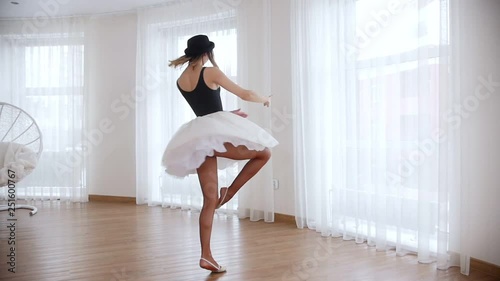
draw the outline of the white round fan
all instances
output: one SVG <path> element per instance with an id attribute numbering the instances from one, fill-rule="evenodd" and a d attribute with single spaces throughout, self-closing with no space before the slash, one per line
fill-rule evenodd
<path id="1" fill-rule="evenodd" d="M 30 174 L 35 169 L 43 149 L 42 134 L 35 120 L 27 113 L 23 110 L 11 104 L 0 102 L 0 188 L 4 187 L 8 187 L 9 184 L 14 185 Z M 29 213 L 32 215 L 36 214 L 37 208 L 33 206 L 23 205 L 15 205 L 16 209 L 28 209 L 33 210 Z M 0 211 L 8 210 L 8 207 L 0 205 Z"/>

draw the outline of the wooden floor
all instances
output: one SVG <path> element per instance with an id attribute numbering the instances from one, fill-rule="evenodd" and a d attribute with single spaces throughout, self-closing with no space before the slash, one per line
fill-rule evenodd
<path id="1" fill-rule="evenodd" d="M 289 281 L 302 280 L 385 280 L 481 280 L 488 281 L 496 279 L 475 271 L 468 277 L 460 274 L 458 268 L 441 271 L 435 269 L 435 264 L 426 265 L 418 263 L 415 256 L 397 257 L 393 251 L 379 252 L 365 244 L 358 245 L 353 242 L 334 238 L 323 238 L 313 231 L 297 229 L 293 224 L 254 222 L 216 214 L 212 243 L 214 257 L 229 269 L 223 274 L 212 274 L 199 268 L 198 213 L 129 204 L 93 202 L 84 204 L 38 202 L 39 213 L 31 218 L 26 210 L 16 210 L 16 274 L 7 272 L 8 237 L 11 233 L 7 228 L 7 212 L 0 213 L 0 280 L 51 280 L 133 281 L 160 280 L 176 281 L 191 280 L 270 280 Z"/>

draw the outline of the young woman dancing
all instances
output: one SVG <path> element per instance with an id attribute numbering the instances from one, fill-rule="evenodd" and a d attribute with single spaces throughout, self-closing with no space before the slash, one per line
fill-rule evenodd
<path id="1" fill-rule="evenodd" d="M 245 183 L 255 175 L 267 162 L 271 156 L 270 148 L 275 146 L 279 143 L 263 129 L 252 122 L 246 119 L 247 114 L 239 110 L 223 111 L 220 95 L 220 86 L 245 101 L 260 103 L 269 108 L 270 97 L 261 96 L 250 90 L 244 89 L 233 82 L 218 68 L 213 56 L 214 43 L 205 35 L 196 35 L 188 40 L 184 55 L 170 62 L 169 66 L 176 67 L 189 64 L 177 80 L 177 87 L 195 113 L 197 117 L 184 125 L 176 132 L 165 149 L 162 161 L 167 173 L 181 177 L 197 173 L 203 195 L 203 206 L 200 213 L 199 225 L 201 249 L 200 267 L 215 272 L 225 272 L 226 268 L 218 264 L 212 256 L 210 244 L 214 213 L 216 208 L 219 208 L 231 199 Z M 217 170 L 225 168 L 233 160 L 249 160 L 229 187 L 222 187 L 218 193 L 218 181 Z M 217 163 L 217 157 L 229 159 L 224 165 Z M 209 59 L 214 67 L 203 67 Z"/>

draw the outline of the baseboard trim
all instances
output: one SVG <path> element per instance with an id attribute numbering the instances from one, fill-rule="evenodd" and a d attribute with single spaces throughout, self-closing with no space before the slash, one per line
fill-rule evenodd
<path id="1" fill-rule="evenodd" d="M 280 223 L 284 223 L 296 225 L 295 217 L 291 215 L 282 214 L 278 213 L 275 213 L 274 216 L 274 221 Z"/>
<path id="2" fill-rule="evenodd" d="M 136 204 L 136 198 L 134 197 L 123 197 L 117 196 L 99 195 L 89 195 L 89 202 L 102 202 L 119 203 L 123 203 Z"/>
<path id="3" fill-rule="evenodd" d="M 470 267 L 471 271 L 479 271 L 481 272 L 489 275 L 496 278 L 500 278 L 500 266 L 480 260 L 475 258 L 471 258 L 470 261 Z"/>

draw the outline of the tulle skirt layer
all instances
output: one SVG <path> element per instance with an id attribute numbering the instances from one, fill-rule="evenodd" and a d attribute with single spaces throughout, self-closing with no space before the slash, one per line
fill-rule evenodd
<path id="1" fill-rule="evenodd" d="M 195 174 L 197 169 L 205 160 L 206 156 L 214 156 L 214 151 L 221 152 L 225 152 L 224 143 L 230 143 L 235 146 L 243 145 L 252 150 L 262 150 L 276 146 L 278 142 L 275 138 L 262 128 L 250 121 L 233 113 L 224 111 L 214 113 L 196 118 L 185 124 L 176 132 L 164 151 L 162 160 L 162 164 L 167 173 L 179 177 L 184 177 L 190 174 Z M 238 162 L 230 159 L 218 158 L 218 169 L 224 169 Z"/>

